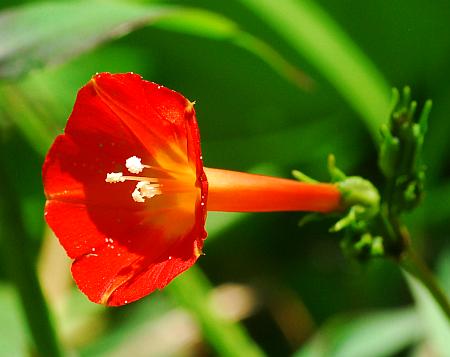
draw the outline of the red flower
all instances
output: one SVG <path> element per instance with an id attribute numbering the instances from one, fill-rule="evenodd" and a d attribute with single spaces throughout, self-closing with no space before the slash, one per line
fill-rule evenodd
<path id="1" fill-rule="evenodd" d="M 92 301 L 109 305 L 122 305 L 136 300 L 169 283 L 173 278 L 193 265 L 201 253 L 206 233 L 204 229 L 206 209 L 220 211 L 265 211 L 298 210 L 326 212 L 340 209 L 341 196 L 337 186 L 330 184 L 312 184 L 283 179 L 215 169 L 205 169 L 209 182 L 210 195 L 207 199 L 208 184 L 202 163 L 199 135 L 193 104 L 181 95 L 164 87 L 143 80 L 136 74 L 102 74 L 95 75 L 88 84 L 80 90 L 64 133 L 56 139 L 46 158 L 43 169 L 43 177 L 46 196 L 45 218 L 72 260 L 72 272 L 77 285 Z"/>
<path id="2" fill-rule="evenodd" d="M 48 154 L 43 167 L 43 178 L 47 202 L 45 209 L 46 219 L 70 257 L 74 259 L 72 273 L 80 289 L 94 302 L 112 305 L 122 305 L 138 299 L 167 284 L 176 276 L 193 265 L 201 253 L 206 234 L 204 227 L 206 212 L 205 202 L 207 183 L 203 169 L 198 129 L 193 104 L 181 95 L 164 87 L 143 80 L 136 74 L 102 74 L 95 75 L 88 84 L 80 90 L 64 133 L 56 139 Z M 126 161 L 130 167 L 130 175 L 126 175 Z M 124 176 L 111 184 L 120 174 Z M 139 166 L 139 158 L 145 166 Z"/>

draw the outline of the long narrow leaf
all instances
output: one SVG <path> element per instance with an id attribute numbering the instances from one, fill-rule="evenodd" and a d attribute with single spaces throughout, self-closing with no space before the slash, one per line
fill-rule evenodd
<path id="1" fill-rule="evenodd" d="M 390 89 L 384 78 L 372 63 L 339 26 L 336 22 L 311 0 L 282 0 L 278 1 L 264 0 L 239 0 L 263 19 L 301 56 L 307 59 L 323 76 L 329 80 L 346 100 L 361 117 L 374 137 L 378 138 L 380 125 L 386 121 L 388 113 Z"/>
<path id="2" fill-rule="evenodd" d="M 15 78 L 25 74 L 35 68 L 62 63 L 115 38 L 123 36 L 138 28 L 148 25 L 155 25 L 170 31 L 176 31 L 192 35 L 205 37 L 214 40 L 228 41 L 258 56 L 284 78 L 305 89 L 311 86 L 311 80 L 299 70 L 289 63 L 272 48 L 259 39 L 243 31 L 233 22 L 225 17 L 203 10 L 172 6 L 151 4 L 143 5 L 121 2 L 109 2 L 85 1 L 87 2 L 53 3 L 43 3 L 24 6 L 5 11 L 0 14 L 0 36 L 2 43 L 0 50 L 0 79 Z"/>
<path id="3" fill-rule="evenodd" d="M 62 63 L 107 41 L 124 35 L 172 11 L 176 11 L 175 7 L 161 7 L 152 6 L 146 7 L 139 5 L 114 2 L 107 2 L 86 1 L 82 2 L 59 3 L 52 2 L 27 5 L 4 11 L 0 15 L 0 36 L 2 44 L 0 50 L 0 79 L 13 78 L 26 74 L 32 69 L 44 66 Z"/>

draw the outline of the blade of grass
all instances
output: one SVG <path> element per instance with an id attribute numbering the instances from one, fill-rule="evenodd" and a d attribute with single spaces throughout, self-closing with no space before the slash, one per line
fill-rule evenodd
<path id="1" fill-rule="evenodd" d="M 317 4 L 309 0 L 283 0 L 279 1 L 263 0 L 239 0 L 265 21 L 301 56 L 307 59 L 340 93 L 361 117 L 375 139 L 379 139 L 379 126 L 387 120 L 390 101 L 390 87 L 379 71 L 330 16 L 325 13 Z"/>
<path id="2" fill-rule="evenodd" d="M 212 287 L 206 277 L 198 266 L 195 266 L 178 278 L 173 281 L 166 289 L 178 304 L 184 307 L 193 314 L 201 326 L 208 341 L 220 356 L 230 356 L 228 357 L 242 356 L 251 357 L 264 356 L 264 353 L 247 334 L 240 324 L 227 321 L 217 315 L 211 308 L 209 304 L 209 293 Z"/>

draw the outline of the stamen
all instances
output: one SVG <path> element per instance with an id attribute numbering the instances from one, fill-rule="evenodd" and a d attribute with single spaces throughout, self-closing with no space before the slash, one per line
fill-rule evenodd
<path id="1" fill-rule="evenodd" d="M 149 183 L 145 181 L 141 181 L 139 182 L 138 182 L 135 189 L 132 194 L 132 198 L 137 202 L 145 202 L 144 198 L 151 198 L 157 195 L 162 193 L 159 184 L 155 184 Z"/>
<path id="2" fill-rule="evenodd" d="M 159 180 L 157 178 L 149 177 L 131 176 L 123 176 L 124 180 L 131 181 L 145 181 L 151 183 L 157 183 Z"/>
<path id="3" fill-rule="evenodd" d="M 144 169 L 145 168 L 165 173 L 180 173 L 175 170 L 171 170 L 166 168 L 162 169 L 163 168 L 147 165 L 141 163 L 142 159 L 136 156 L 132 156 L 126 160 L 125 165 L 130 173 L 137 174 L 141 173 Z"/>
<path id="4" fill-rule="evenodd" d="M 115 183 L 129 181 L 138 181 L 134 190 L 131 195 L 135 202 L 145 202 L 145 198 L 151 198 L 162 193 L 162 186 L 170 182 L 168 190 L 172 192 L 182 193 L 191 191 L 191 187 L 185 187 L 181 185 L 171 188 L 173 178 L 164 178 L 132 176 L 124 176 L 122 172 L 107 173 L 105 181 L 109 183 Z M 126 160 L 125 165 L 129 172 L 136 174 L 140 173 L 146 168 L 167 173 L 173 171 L 142 164 L 141 160 L 142 159 L 136 156 L 132 156 Z"/>
<path id="5" fill-rule="evenodd" d="M 139 189 L 136 188 L 132 193 L 132 197 L 135 202 L 145 202 L 144 198 L 139 190 Z"/>
<path id="6" fill-rule="evenodd" d="M 105 180 L 106 182 L 111 183 L 125 182 L 126 178 L 126 177 L 123 176 L 122 172 L 116 172 L 118 173 L 111 172 L 113 173 L 107 173 L 107 176 Z"/>
<path id="7" fill-rule="evenodd" d="M 126 160 L 126 164 L 125 164 L 127 168 L 130 173 L 138 174 L 142 172 L 145 167 L 149 167 L 147 165 L 143 165 L 141 162 L 141 158 L 139 158 L 136 156 L 132 156 Z"/>

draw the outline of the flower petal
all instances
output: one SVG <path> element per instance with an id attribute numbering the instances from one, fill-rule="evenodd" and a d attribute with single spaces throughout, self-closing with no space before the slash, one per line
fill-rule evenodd
<path id="1" fill-rule="evenodd" d="M 153 83 L 145 81 L 135 74 L 114 74 L 103 73 L 93 77 L 91 81 L 79 91 L 75 105 L 64 134 L 56 139 L 46 158 L 43 169 L 44 188 L 48 200 L 45 211 L 46 219 L 71 258 L 76 259 L 71 270 L 80 289 L 93 301 L 113 305 L 118 305 L 133 301 L 165 285 L 177 275 L 192 265 L 197 259 L 206 235 L 204 228 L 206 213 L 205 205 L 207 189 L 207 182 L 203 169 L 198 129 L 192 104 L 180 94 Z M 126 159 L 135 155 L 142 159 L 143 163 L 157 167 L 158 171 L 151 173 L 163 179 L 180 180 L 183 187 L 190 185 L 188 190 L 176 190 L 158 195 L 143 203 L 137 203 L 131 197 L 136 182 L 125 182 L 118 184 L 105 183 L 106 173 L 123 171 Z"/>

